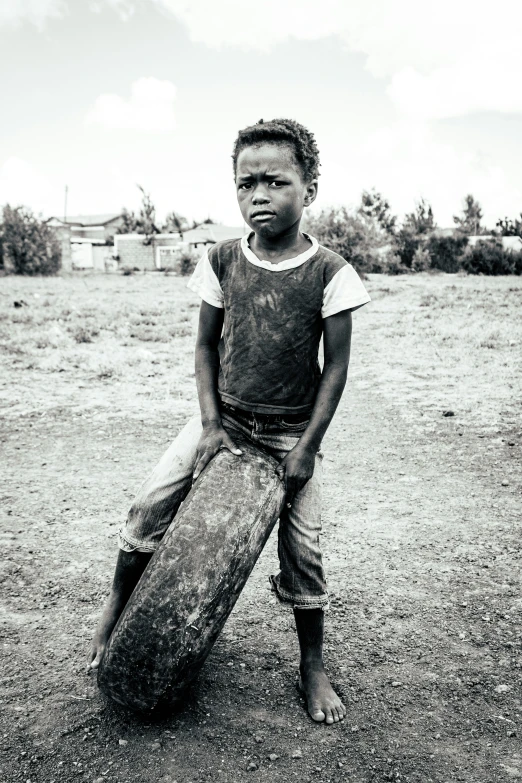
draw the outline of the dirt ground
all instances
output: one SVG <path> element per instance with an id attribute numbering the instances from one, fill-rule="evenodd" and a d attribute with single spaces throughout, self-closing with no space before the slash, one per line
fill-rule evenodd
<path id="1" fill-rule="evenodd" d="M 110 583 L 115 555 L 115 534 L 137 486 L 190 414 L 197 411 L 192 356 L 198 303 L 182 279 L 160 274 L 0 280 L 1 544 L 1 580 L 0 777 L 1 782 L 176 783 L 267 781 L 494 783 L 522 779 L 522 603 L 520 559 L 522 328 L 520 313 L 521 279 L 418 275 L 399 278 L 371 276 L 367 283 L 374 302 L 354 315 L 353 357 L 347 390 L 325 441 L 324 550 L 332 602 L 327 622 L 326 658 L 329 671 L 348 708 L 347 720 L 333 728 L 311 723 L 296 687 L 297 645 L 291 615 L 275 605 L 266 579 L 276 565 L 275 536 L 269 542 L 185 705 L 178 713 L 147 720 L 104 701 L 85 669 L 90 639 Z"/>

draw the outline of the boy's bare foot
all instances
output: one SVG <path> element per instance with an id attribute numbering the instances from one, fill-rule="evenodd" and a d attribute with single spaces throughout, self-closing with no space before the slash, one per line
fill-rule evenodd
<path id="1" fill-rule="evenodd" d="M 112 596 L 109 599 L 101 617 L 92 642 L 88 665 L 88 671 L 99 668 L 109 638 L 120 614 L 122 608 L 117 601 L 111 600 Z"/>
<path id="2" fill-rule="evenodd" d="M 343 720 L 346 714 L 346 709 L 341 700 L 333 689 L 322 665 L 301 666 L 299 681 L 299 687 L 306 701 L 309 714 L 314 721 L 332 724 Z"/>
<path id="3" fill-rule="evenodd" d="M 324 669 L 323 656 L 324 614 L 322 608 L 302 609 L 294 608 L 294 613 L 301 652 L 299 686 L 306 700 L 308 712 L 314 721 L 332 724 L 343 720 L 346 714 L 346 709 L 332 687 Z"/>
<path id="4" fill-rule="evenodd" d="M 98 668 L 103 657 L 107 643 L 117 621 L 133 591 L 153 553 L 144 553 L 137 551 L 128 552 L 123 550 L 119 550 L 113 583 L 110 594 L 97 627 L 93 640 L 87 668 L 89 672 Z"/>
<path id="5" fill-rule="evenodd" d="M 98 668 L 100 664 L 104 654 L 106 645 L 106 640 L 102 641 L 96 634 L 91 646 L 89 661 L 87 667 L 88 671 L 94 670 Z"/>

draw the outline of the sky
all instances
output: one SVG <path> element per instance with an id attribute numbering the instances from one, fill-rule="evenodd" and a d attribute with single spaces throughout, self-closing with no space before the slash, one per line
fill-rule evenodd
<path id="1" fill-rule="evenodd" d="M 209 218 L 232 225 L 242 225 L 232 176 L 231 151 L 237 131 L 263 118 L 292 117 L 314 131 L 322 157 L 317 209 L 339 204 L 355 207 L 363 189 L 376 188 L 389 200 L 394 212 L 402 217 L 421 197 L 431 202 L 439 226 L 451 226 L 468 192 L 482 204 L 486 224 L 492 228 L 498 218 L 522 213 L 522 45 L 522 4 L 517 0 L 440 0 L 431 4 L 410 0 L 267 0 L 253 4 L 239 0 L 0 0 L 0 204 L 25 205 L 44 216 L 62 216 L 67 185 L 67 214 L 99 214 L 139 208 L 139 183 L 150 193 L 160 218 L 172 210 L 197 221 Z"/>

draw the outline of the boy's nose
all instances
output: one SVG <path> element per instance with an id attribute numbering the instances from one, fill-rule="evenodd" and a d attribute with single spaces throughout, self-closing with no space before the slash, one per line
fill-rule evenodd
<path id="1" fill-rule="evenodd" d="M 254 192 L 252 196 L 252 204 L 254 205 L 265 204 L 270 202 L 270 197 L 267 191 L 263 189 L 257 188 Z"/>

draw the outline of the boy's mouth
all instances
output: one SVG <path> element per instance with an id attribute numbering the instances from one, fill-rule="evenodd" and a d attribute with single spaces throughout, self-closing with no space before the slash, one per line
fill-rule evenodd
<path id="1" fill-rule="evenodd" d="M 256 210 L 251 215 L 251 219 L 260 222 L 270 219 L 275 217 L 275 213 L 267 210 Z"/>

